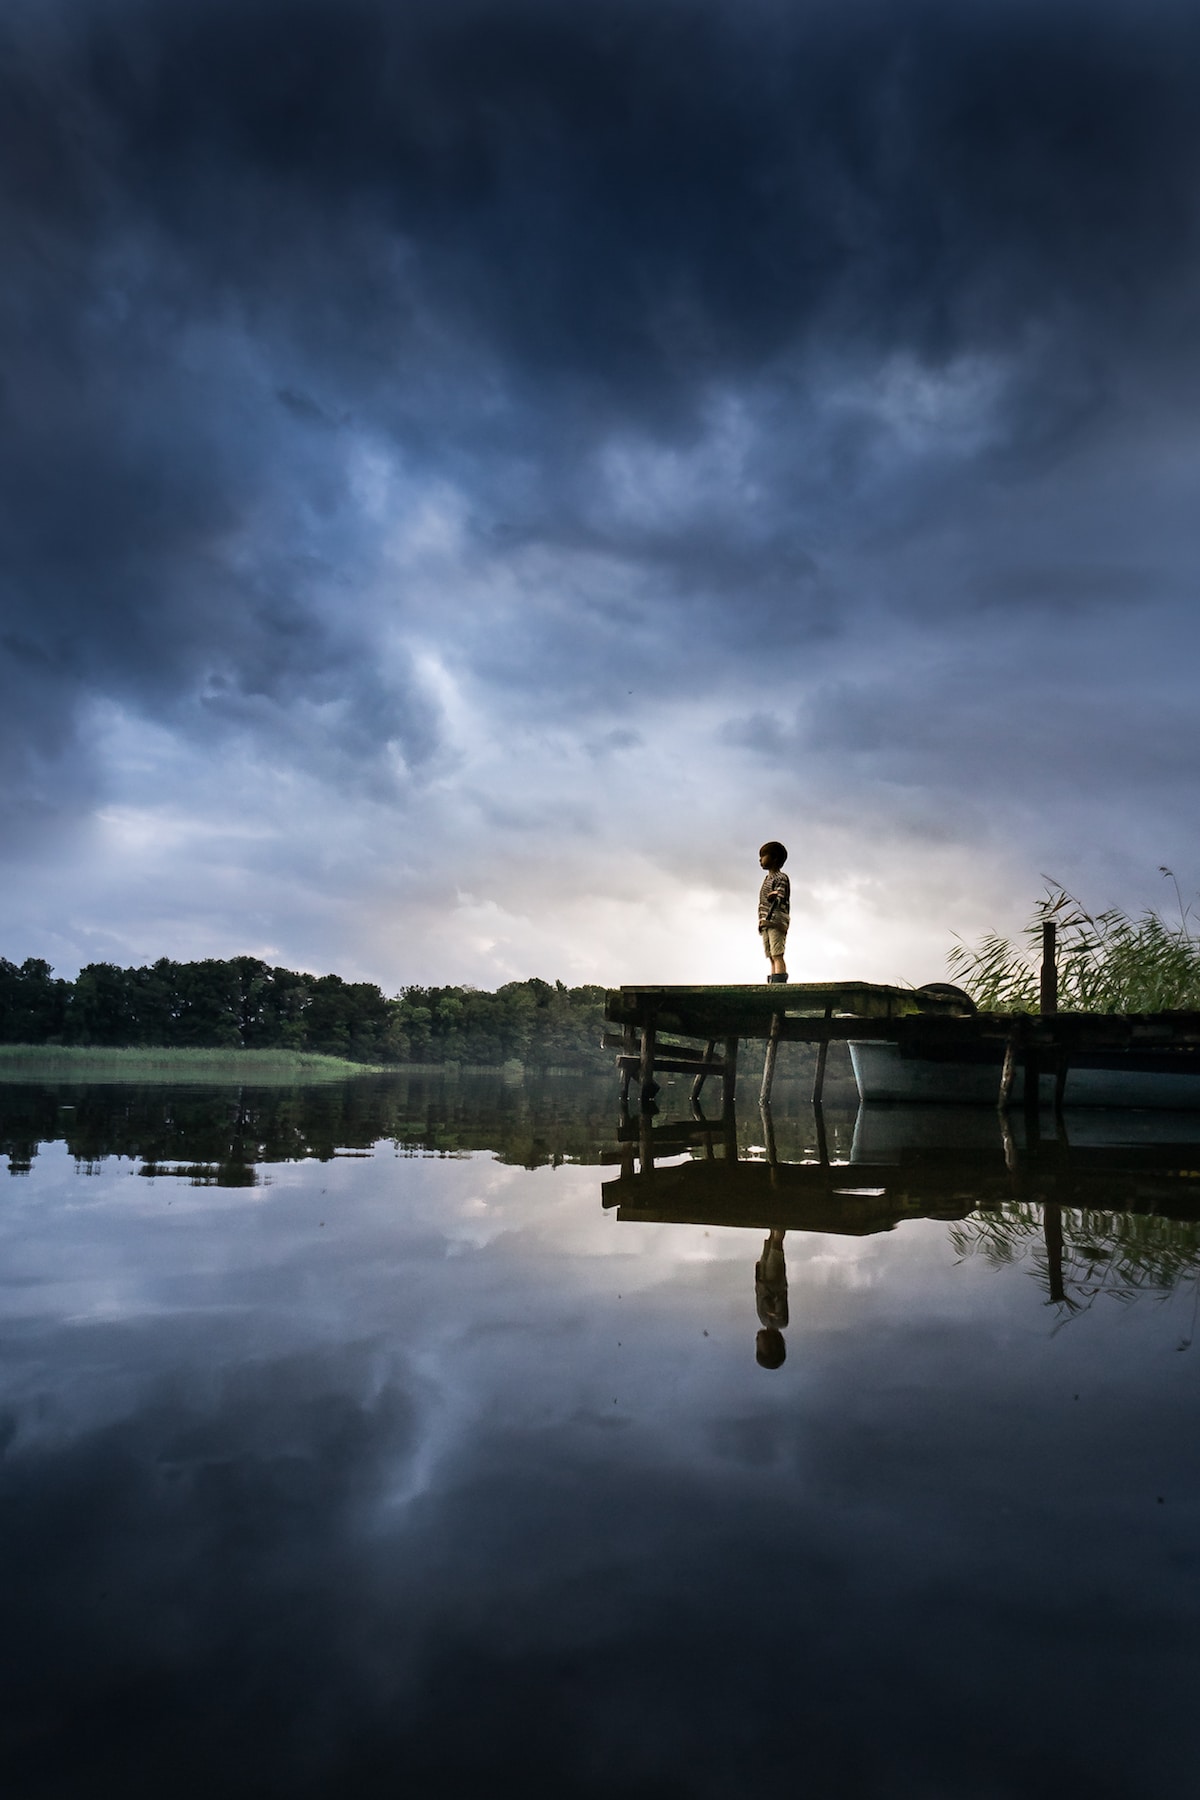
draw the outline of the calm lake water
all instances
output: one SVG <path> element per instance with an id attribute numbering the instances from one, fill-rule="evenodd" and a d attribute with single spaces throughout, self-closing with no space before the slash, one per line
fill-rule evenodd
<path id="1" fill-rule="evenodd" d="M 1100 1799 L 1191 1794 L 1200 1782 L 1200 1457 L 1197 1301 L 1200 1252 L 1200 1119 L 1069 1116 L 1065 1133 L 1027 1144 L 1019 1116 L 1007 1141 L 994 1114 L 829 1113 L 823 1121 L 784 1083 L 769 1131 L 751 1108 L 731 1136 L 680 1132 L 687 1096 L 669 1089 L 644 1141 L 636 1117 L 619 1129 L 614 1082 L 392 1079 L 303 1090 L 12 1086 L 0 1089 L 2 1325 L 0 1515 L 5 1670 L 1 1767 L 8 1795 L 454 1796 L 489 1792 L 659 1800 L 801 1793 L 827 1800 L 1026 1800 L 1080 1787 Z"/>

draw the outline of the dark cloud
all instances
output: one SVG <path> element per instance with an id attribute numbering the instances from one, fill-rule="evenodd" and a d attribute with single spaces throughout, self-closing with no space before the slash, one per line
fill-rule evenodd
<path id="1" fill-rule="evenodd" d="M 956 828 L 962 827 L 969 798 L 985 812 L 999 784 L 1031 807 L 1049 807 L 1055 817 L 1096 792 L 1096 745 L 1104 745 L 1103 798 L 1122 809 L 1136 806 L 1138 793 L 1152 790 L 1165 810 L 1190 811 L 1190 794 L 1200 756 L 1200 733 L 1189 693 L 1161 695 L 1156 703 L 1135 684 L 1062 693 L 1061 670 L 1037 668 L 1035 643 L 1025 640 L 1021 657 L 1005 663 L 939 664 L 924 675 L 830 682 L 820 687 L 797 717 L 767 712 L 737 716 L 724 725 L 720 738 L 768 765 L 785 769 L 823 767 L 833 788 L 843 793 L 857 781 L 873 788 L 940 798 Z"/>
<path id="2" fill-rule="evenodd" d="M 1195 410 L 1199 121 L 1192 88 L 1200 21 L 1184 4 L 802 4 L 602 0 L 224 1 L 63 0 L 9 11 L 0 36 L 0 496 L 0 740 L 10 847 L 41 821 L 78 820 L 122 783 L 95 745 L 96 702 L 163 727 L 197 752 L 230 754 L 394 807 L 453 761 L 456 731 L 441 677 L 469 681 L 476 726 L 508 732 L 523 710 L 587 733 L 634 729 L 621 696 L 667 682 L 719 694 L 732 677 L 795 676 L 837 645 L 846 657 L 867 610 L 967 633 L 979 613 L 1112 611 L 1178 589 L 1193 543 L 1180 507 L 1161 530 L 1150 493 Z"/>
<path id="3" fill-rule="evenodd" d="M 693 383 L 723 369 L 757 370 L 811 329 L 946 356 L 964 347 L 1018 343 L 1034 322 L 1081 326 L 1086 350 L 1150 309 L 1183 322 L 1194 277 L 1196 124 L 1186 74 L 1199 28 L 1182 7 L 906 7 L 640 6 L 608 0 L 574 6 L 504 4 L 76 8 L 50 91 L 72 97 L 72 114 L 23 120 L 20 140 L 49 172 L 32 192 L 39 216 L 96 245 L 133 226 L 155 232 L 195 281 L 279 307 L 326 349 L 350 319 L 362 328 L 333 354 L 395 366 L 427 306 L 455 339 L 480 340 L 535 380 L 579 381 L 593 402 L 646 413 L 693 400 Z"/>

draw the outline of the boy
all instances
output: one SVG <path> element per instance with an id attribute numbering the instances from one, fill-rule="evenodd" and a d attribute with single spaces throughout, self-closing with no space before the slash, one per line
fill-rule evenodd
<path id="1" fill-rule="evenodd" d="M 785 962 L 785 947 L 790 918 L 790 879 L 782 870 L 787 858 L 787 849 L 778 841 L 769 841 L 761 847 L 759 854 L 760 867 L 767 871 L 760 889 L 758 907 L 758 925 L 765 953 L 770 963 L 769 983 L 786 983 L 788 979 Z"/>

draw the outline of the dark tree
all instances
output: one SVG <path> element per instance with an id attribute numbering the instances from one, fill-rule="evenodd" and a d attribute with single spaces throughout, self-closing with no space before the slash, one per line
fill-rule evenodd
<path id="1" fill-rule="evenodd" d="M 536 978 L 506 984 L 494 993 L 467 987 L 410 987 L 389 1000 L 375 984 L 300 973 L 246 956 L 179 963 L 163 957 L 152 965 L 128 969 L 104 962 L 87 965 L 74 984 L 54 979 L 49 965 L 31 958 L 20 967 L 0 959 L 0 1041 L 38 1043 L 62 1040 L 79 1045 L 283 1048 L 332 1054 L 363 1062 L 386 1064 L 455 1062 L 497 1067 L 512 1060 L 535 1067 L 599 1068 L 607 1065 L 599 1049 L 604 991 L 597 987 L 574 988 Z"/>
<path id="2" fill-rule="evenodd" d="M 54 979 L 51 965 L 40 959 L 28 958 L 19 967 L 0 957 L 0 1041 L 14 1043 L 42 1043 L 59 1040 L 63 1032 L 70 986 L 64 979 Z"/>

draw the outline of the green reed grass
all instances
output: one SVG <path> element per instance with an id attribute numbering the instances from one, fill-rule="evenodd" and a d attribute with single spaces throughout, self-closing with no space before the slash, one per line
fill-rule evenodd
<path id="1" fill-rule="evenodd" d="M 1023 932 L 1015 940 L 990 933 L 973 946 L 960 941 L 949 953 L 948 964 L 954 976 L 983 1011 L 1037 1013 L 1043 924 L 1052 920 L 1057 926 L 1058 1005 L 1060 1010 L 1111 1013 L 1145 1013 L 1176 1009 L 1200 1009 L 1200 934 L 1195 930 L 1191 908 L 1184 904 L 1172 871 L 1164 867 L 1159 872 L 1174 884 L 1179 918 L 1167 919 L 1151 908 L 1134 917 L 1115 907 L 1092 915 L 1062 884 L 1052 881 Z"/>

